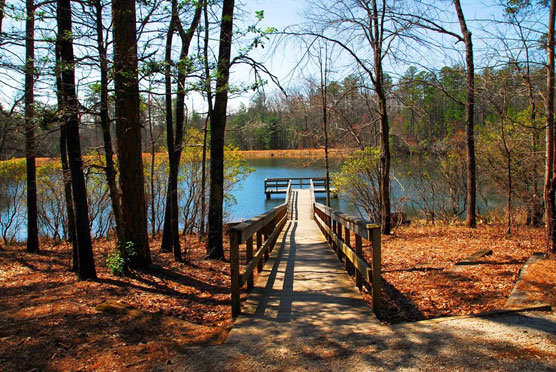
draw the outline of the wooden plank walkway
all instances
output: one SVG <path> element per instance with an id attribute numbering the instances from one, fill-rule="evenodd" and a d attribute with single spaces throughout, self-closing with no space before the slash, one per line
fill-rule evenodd
<path id="1" fill-rule="evenodd" d="M 362 298 L 355 285 L 326 241 L 312 218 L 312 211 L 310 190 L 294 190 L 294 200 L 291 220 L 286 224 L 269 261 L 267 262 L 247 300 L 226 342 L 231 343 L 263 337 L 312 337 L 325 334 L 347 334 L 362 333 L 371 326 L 380 324 L 367 304 Z"/>

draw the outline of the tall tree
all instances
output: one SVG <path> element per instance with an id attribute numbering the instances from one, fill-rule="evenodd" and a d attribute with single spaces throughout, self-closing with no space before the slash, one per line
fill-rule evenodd
<path id="1" fill-rule="evenodd" d="M 27 252 L 38 252 L 39 248 L 38 233 L 37 187 L 36 184 L 36 162 L 35 164 L 36 152 L 34 94 L 35 66 L 35 7 L 34 0 L 26 0 L 26 37 L 25 48 L 26 52 L 25 59 L 25 96 L 24 100 L 25 108 L 25 143 L 26 163 L 27 185 Z"/>
<path id="2" fill-rule="evenodd" d="M 70 0 L 57 0 L 57 9 L 58 36 L 57 40 L 60 59 L 60 76 L 62 111 L 63 122 L 65 126 L 67 152 L 72 184 L 72 193 L 76 224 L 76 229 L 78 268 L 78 276 L 80 280 L 95 279 L 96 275 L 89 226 L 89 222 L 86 187 L 82 166 L 79 130 L 78 103 L 75 86 L 75 65 L 73 49 L 72 14 Z"/>
<path id="3" fill-rule="evenodd" d="M 76 235 L 75 212 L 74 212 L 72 191 L 71 180 L 71 176 L 67 151 L 67 133 L 65 120 L 60 120 L 60 155 L 62 167 L 64 188 L 64 195 L 66 207 L 67 219 L 67 233 L 68 239 L 72 244 L 72 262 L 69 270 L 78 273 L 78 249 Z M 55 53 L 56 55 L 56 66 L 55 70 L 58 105 L 59 112 L 63 112 L 65 107 L 64 98 L 62 93 L 63 85 L 62 87 L 61 69 L 62 65 L 60 53 L 60 43 L 56 43 Z"/>
<path id="4" fill-rule="evenodd" d="M 547 50 L 547 89 L 545 97 L 546 115 L 546 155 L 545 186 L 544 191 L 546 220 L 546 224 L 548 248 L 549 252 L 556 252 L 556 234 L 555 211 L 555 201 L 556 179 L 554 172 L 555 147 L 554 143 L 555 137 L 554 130 L 554 99 L 555 77 L 555 58 L 554 54 L 555 42 L 554 32 L 556 13 L 556 0 L 551 0 L 550 5 L 548 25 Z"/>
<path id="5" fill-rule="evenodd" d="M 137 43 L 135 0 L 112 0 L 114 58 L 115 114 L 117 129 L 118 158 L 120 170 L 120 182 L 122 193 L 122 214 L 125 232 L 125 244 L 132 243 L 137 254 L 132 257 L 131 265 L 136 266 L 145 266 L 151 263 L 151 258 L 147 230 L 147 218 L 145 201 L 144 180 L 141 143 L 141 127 L 139 111 L 139 97 Z"/>
<path id="6" fill-rule="evenodd" d="M 209 41 L 210 25 L 208 15 L 208 1 L 206 1 L 203 9 L 204 23 L 203 61 L 204 62 L 205 84 L 205 91 L 208 107 L 208 113 L 212 112 L 213 108 L 213 96 L 211 86 L 211 78 L 208 54 L 209 48 Z M 204 122 L 203 131 L 202 159 L 201 180 L 201 214 L 200 229 L 201 239 L 205 238 L 206 203 L 206 171 L 207 149 L 208 123 L 209 124 L 210 115 L 207 115 Z"/>
<path id="7" fill-rule="evenodd" d="M 327 45 L 325 43 L 324 50 L 324 54 L 323 56 L 322 46 L 319 44 L 318 59 L 320 78 L 320 91 L 322 111 L 322 122 L 324 137 L 325 167 L 325 179 L 326 201 L 326 205 L 330 207 L 330 183 L 329 160 L 329 125 L 328 94 L 327 87 L 328 89 L 329 58 L 330 58 Z"/>
<path id="8" fill-rule="evenodd" d="M 210 192 L 208 222 L 208 237 L 207 256 L 211 258 L 224 259 L 223 240 L 223 209 L 224 167 L 224 137 L 226 124 L 227 104 L 228 99 L 230 64 L 233 29 L 234 0 L 224 0 L 223 4 L 221 20 L 219 50 L 217 69 L 215 100 L 213 109 L 210 113 L 211 131 L 210 146 L 211 150 L 210 171 Z"/>
<path id="9" fill-rule="evenodd" d="M 400 36 L 399 28 L 406 28 L 399 26 L 390 28 L 390 24 L 404 22 L 396 18 L 396 13 L 385 0 L 361 0 L 351 1 L 343 0 L 334 2 L 320 1 L 316 7 L 322 12 L 315 16 L 315 23 L 324 24 L 325 28 L 332 28 L 336 35 L 327 36 L 324 31 L 312 32 L 310 36 L 318 36 L 338 45 L 348 53 L 368 76 L 375 90 L 377 108 L 380 124 L 380 187 L 381 209 L 381 228 L 383 234 L 390 234 L 392 225 L 391 220 L 390 173 L 391 162 L 390 145 L 390 126 L 388 114 L 387 92 L 383 62 L 391 48 L 394 39 Z M 372 54 L 369 58 L 361 54 L 366 52 L 368 48 L 362 48 L 363 44 L 369 48 Z"/>
<path id="10" fill-rule="evenodd" d="M 472 34 L 468 29 L 463 11 L 459 0 L 454 0 L 454 4 L 463 37 L 465 48 L 466 71 L 467 87 L 467 93 L 465 106 L 466 110 L 466 147 L 467 157 L 466 161 L 467 169 L 467 208 L 466 225 L 473 228 L 476 227 L 476 166 L 475 147 L 474 124 L 475 91 L 474 76 L 474 64 L 473 55 Z"/>
<path id="11" fill-rule="evenodd" d="M 103 12 L 102 0 L 94 0 L 93 5 L 94 9 L 95 25 L 97 41 L 97 48 L 99 56 L 100 78 L 100 107 L 99 116 L 103 137 L 105 160 L 105 173 L 109 191 L 114 219 L 116 227 L 117 244 L 123 244 L 125 241 L 125 233 L 120 200 L 120 193 L 117 184 L 117 174 L 114 163 L 114 153 L 112 145 L 112 137 L 110 127 L 109 106 L 108 102 L 109 96 L 109 80 L 108 76 L 109 72 L 107 49 L 104 41 Z"/>
<path id="12" fill-rule="evenodd" d="M 181 155 L 185 120 L 185 82 L 188 71 L 188 57 L 190 44 L 200 20 L 203 7 L 202 1 L 196 5 L 195 12 L 190 26 L 187 32 L 183 29 L 179 15 L 177 0 L 172 0 L 172 16 L 167 37 L 165 60 L 166 64 L 165 75 L 166 109 L 171 111 L 166 116 L 167 132 L 167 141 L 169 156 L 169 165 L 170 171 L 168 183 L 168 189 L 167 204 L 164 222 L 164 228 L 161 249 L 169 251 L 171 246 L 173 248 L 174 256 L 177 261 L 181 261 L 182 257 L 179 239 L 178 179 L 179 167 Z M 171 63 L 172 35 L 176 29 L 181 39 L 181 45 L 180 59 L 177 64 L 178 75 L 175 114 L 175 131 L 171 112 L 172 105 L 170 67 Z M 170 208 L 167 207 L 170 202 Z"/>

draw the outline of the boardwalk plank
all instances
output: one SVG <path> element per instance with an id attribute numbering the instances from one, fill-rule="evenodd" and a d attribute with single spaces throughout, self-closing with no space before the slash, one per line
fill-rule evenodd
<path id="1" fill-rule="evenodd" d="M 231 343 L 259 337 L 310 337 L 315 334 L 332 333 L 336 334 L 347 333 L 353 334 L 379 323 L 367 304 L 362 298 L 353 281 L 348 275 L 312 219 L 311 210 L 311 199 L 309 190 L 295 190 L 297 201 L 290 220 L 285 227 L 277 243 L 277 247 L 261 273 L 243 308 L 227 341 Z"/>

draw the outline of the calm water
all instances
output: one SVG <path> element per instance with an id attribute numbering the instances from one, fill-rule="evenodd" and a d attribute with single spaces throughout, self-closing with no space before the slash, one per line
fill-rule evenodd
<path id="1" fill-rule="evenodd" d="M 255 169 L 242 183 L 239 189 L 233 191 L 237 204 L 227 207 L 227 221 L 236 221 L 249 218 L 263 213 L 273 207 L 284 203 L 285 194 L 271 195 L 271 200 L 267 200 L 264 191 L 264 178 L 325 177 L 324 160 L 314 160 L 279 158 L 249 160 L 249 165 Z M 391 192 L 393 213 L 399 208 L 409 215 L 414 216 L 421 213 L 420 195 L 417 191 L 417 187 L 423 187 L 415 185 L 415 180 L 408 177 L 408 172 L 416 173 L 416 166 L 420 170 L 432 171 L 437 165 L 426 160 L 411 164 L 401 161 L 392 163 L 392 171 Z M 483 185 L 482 189 L 487 192 L 488 200 L 488 208 L 504 206 L 504 197 L 488 186 Z M 356 208 L 339 198 L 331 199 L 331 207 L 351 215 L 360 217 Z M 485 199 L 479 193 L 478 198 L 478 208 L 481 213 L 486 209 Z M 331 164 L 331 173 L 339 169 L 340 164 L 332 159 Z M 324 194 L 317 194 L 316 201 L 324 204 L 326 199 Z M 438 189 L 437 199 L 444 193 Z"/>
<path id="2" fill-rule="evenodd" d="M 254 159 L 249 161 L 249 166 L 256 169 L 242 183 L 239 189 L 233 191 L 233 194 L 237 201 L 237 204 L 230 206 L 227 210 L 228 214 L 227 219 L 233 221 L 250 218 L 263 213 L 273 207 L 284 203 L 285 194 L 271 195 L 271 199 L 267 199 L 264 190 L 264 182 L 265 178 L 284 178 L 307 177 L 325 177 L 324 161 L 311 161 L 300 159 L 274 158 L 268 159 Z M 355 213 L 354 209 L 349 207 L 346 203 L 339 199 L 331 199 L 331 206 L 347 213 Z M 315 195 L 317 202 L 325 203 L 326 199 L 324 193 Z"/>

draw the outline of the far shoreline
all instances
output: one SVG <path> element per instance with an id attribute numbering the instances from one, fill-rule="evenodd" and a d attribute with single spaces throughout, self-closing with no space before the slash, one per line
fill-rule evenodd
<path id="1" fill-rule="evenodd" d="M 244 159 L 260 159 L 281 158 L 304 159 L 324 159 L 324 148 L 312 148 L 310 149 L 291 149 L 269 150 L 238 150 L 238 153 L 242 155 Z M 352 148 L 336 148 L 327 150 L 330 158 L 339 159 L 344 159 L 358 149 Z M 36 157 L 36 166 L 39 167 L 47 164 L 53 161 L 59 161 L 60 157 Z M 81 155 L 85 164 L 98 157 L 103 159 L 103 154 L 98 155 Z M 152 153 L 144 152 L 142 154 L 143 159 L 150 159 Z M 155 157 L 167 156 L 167 152 L 155 152 Z M 22 160 L 26 158 L 11 158 L 13 159 L 0 160 L 0 162 L 14 160 Z M 115 153 L 115 159 L 117 156 Z"/>
<path id="2" fill-rule="evenodd" d="M 255 159 L 270 158 L 274 157 L 279 158 L 324 158 L 324 149 L 321 148 L 311 149 L 296 149 L 274 150 L 240 150 L 240 153 L 247 159 Z M 354 149 L 348 148 L 337 148 L 333 149 L 328 149 L 329 157 L 334 158 L 345 158 L 354 151 Z"/>

